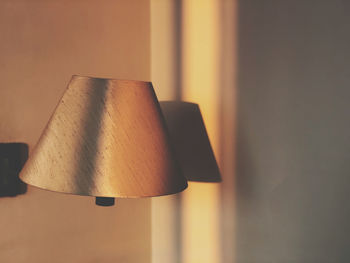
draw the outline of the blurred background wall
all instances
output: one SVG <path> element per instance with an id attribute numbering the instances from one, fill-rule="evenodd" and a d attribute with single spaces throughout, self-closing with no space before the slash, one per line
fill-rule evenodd
<path id="1" fill-rule="evenodd" d="M 160 99 L 180 99 L 199 103 L 217 159 L 220 165 L 223 181 L 220 185 L 191 183 L 185 192 L 177 196 L 152 201 L 152 238 L 154 262 L 338 262 L 350 261 L 348 223 L 350 216 L 348 203 L 349 183 L 350 124 L 348 120 L 350 91 L 349 57 L 350 5 L 347 1 L 337 0 L 313 1 L 205 0 L 167 1 L 151 0 L 152 80 L 159 91 Z M 163 223 L 160 216 L 166 211 L 167 222 Z M 170 261 L 165 260 L 167 255 L 173 255 Z"/>
<path id="2" fill-rule="evenodd" d="M 149 1 L 143 0 L 91 1 L 71 1 L 67 0 L 41 1 L 12 0 L 0 2 L 0 142 L 18 141 L 28 143 L 31 151 L 73 74 L 126 79 L 150 80 L 150 18 Z M 12 198 L 0 198 L 0 263 L 36 262 L 151 262 L 151 219 L 149 199 L 137 199 L 117 200 L 116 207 L 106 208 L 95 206 L 93 198 L 67 195 L 44 191 L 33 187 L 28 187 L 28 193 Z"/>
<path id="3" fill-rule="evenodd" d="M 235 158 L 235 131 L 234 127 L 236 106 L 235 98 L 236 94 L 235 84 L 236 74 L 236 26 L 237 16 L 236 1 L 196 0 L 181 1 L 169 0 L 151 0 L 151 78 L 157 92 L 159 100 L 183 100 L 199 104 L 213 148 L 220 166 L 224 182 L 220 184 L 214 183 L 198 183 L 190 182 L 187 190 L 175 196 L 163 197 L 152 200 L 152 250 L 153 262 L 182 262 L 186 263 L 199 262 L 234 262 L 235 258 L 235 182 L 234 178 Z"/>
<path id="4" fill-rule="evenodd" d="M 350 187 L 350 166 L 349 162 L 350 144 L 349 100 L 350 96 L 350 55 L 349 51 L 350 37 L 348 33 L 350 29 L 350 5 L 348 1 L 337 0 L 331 1 L 266 1 L 244 0 L 238 2 L 238 57 L 237 106 L 238 110 L 237 133 L 237 165 L 236 176 L 237 208 L 236 249 L 238 262 L 349 262 L 350 256 L 348 245 L 350 241 L 348 223 L 350 216 L 348 200 Z"/>

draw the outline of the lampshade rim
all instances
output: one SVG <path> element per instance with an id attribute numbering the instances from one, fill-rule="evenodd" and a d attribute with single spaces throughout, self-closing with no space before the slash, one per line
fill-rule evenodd
<path id="1" fill-rule="evenodd" d="M 124 79 L 120 79 L 108 77 L 104 78 L 106 77 L 85 76 L 85 75 L 74 74 L 71 78 L 72 80 L 75 79 L 80 79 L 97 80 L 115 81 L 128 82 L 141 83 L 146 84 L 148 84 L 144 86 L 146 87 L 152 86 L 152 82 L 148 81 L 136 80 Z"/>
<path id="2" fill-rule="evenodd" d="M 166 193 L 162 194 L 144 195 L 113 195 L 115 196 L 102 194 L 100 195 L 94 195 L 77 193 L 65 192 L 49 189 L 26 182 L 21 176 L 21 174 L 20 173 L 19 177 L 21 181 L 33 187 L 37 188 L 41 190 L 57 193 L 61 194 L 74 195 L 92 197 L 104 197 L 121 198 L 125 199 L 128 198 L 132 199 L 141 198 L 146 198 L 157 197 L 166 196 L 179 193 L 187 189 L 188 185 L 187 179 L 185 178 L 184 184 L 175 191 L 170 191 Z"/>

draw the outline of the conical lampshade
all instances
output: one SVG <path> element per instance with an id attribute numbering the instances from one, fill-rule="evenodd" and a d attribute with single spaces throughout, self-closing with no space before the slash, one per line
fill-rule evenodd
<path id="1" fill-rule="evenodd" d="M 73 76 L 63 96 L 42 135 L 37 145 L 21 173 L 20 178 L 27 183 L 47 190 L 80 195 L 87 195 L 99 197 L 147 197 L 171 194 L 184 190 L 187 186 L 186 180 L 180 172 L 179 166 L 174 157 L 158 102 L 151 83 L 138 81 L 120 80 Z"/>
<path id="2" fill-rule="evenodd" d="M 185 177 L 190 181 L 205 182 L 220 182 L 221 178 L 218 166 L 213 152 L 199 107 L 197 104 L 178 101 L 161 101 L 160 103 L 163 114 L 165 118 L 168 129 L 169 129 L 170 137 L 173 143 L 180 165 Z"/>

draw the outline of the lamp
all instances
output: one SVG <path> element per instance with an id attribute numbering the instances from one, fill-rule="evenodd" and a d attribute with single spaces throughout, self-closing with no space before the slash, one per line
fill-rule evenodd
<path id="1" fill-rule="evenodd" d="M 179 101 L 161 101 L 160 103 L 166 122 L 175 151 L 184 175 L 188 181 L 207 182 L 220 182 L 221 180 L 220 172 L 215 158 L 198 104 Z"/>
<path id="2" fill-rule="evenodd" d="M 172 194 L 182 191 L 187 187 L 187 182 L 180 172 L 179 166 L 173 155 L 173 151 L 168 138 L 163 117 L 151 83 L 149 82 L 96 78 L 79 76 L 73 76 L 63 96 L 55 110 L 31 156 L 20 174 L 20 178 L 25 182 L 31 185 L 48 190 L 72 194 L 95 196 L 97 205 L 114 205 L 114 197 L 148 197 Z"/>

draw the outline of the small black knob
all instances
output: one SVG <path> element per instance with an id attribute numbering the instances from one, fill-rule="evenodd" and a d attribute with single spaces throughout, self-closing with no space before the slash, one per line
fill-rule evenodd
<path id="1" fill-rule="evenodd" d="M 115 203 L 115 198 L 111 197 L 96 197 L 96 205 L 101 206 L 113 206 Z"/>

